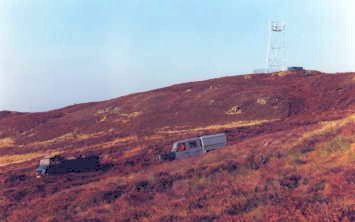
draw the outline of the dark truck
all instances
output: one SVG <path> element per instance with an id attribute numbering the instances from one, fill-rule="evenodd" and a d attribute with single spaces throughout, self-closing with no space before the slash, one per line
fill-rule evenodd
<path id="1" fill-rule="evenodd" d="M 172 160 L 201 155 L 212 150 L 218 149 L 224 147 L 227 143 L 227 139 L 225 133 L 219 133 L 221 134 L 207 135 L 178 141 L 174 143 L 171 152 L 164 154 L 158 155 L 158 159 L 162 161 L 167 160 Z"/>
<path id="2" fill-rule="evenodd" d="M 80 156 L 76 158 L 69 158 L 67 159 L 61 156 L 57 155 L 52 157 L 47 157 L 40 160 L 40 163 L 36 170 L 36 177 L 40 177 L 51 174 L 60 174 L 74 172 L 85 172 L 98 170 L 100 166 L 99 156 L 95 155 L 85 156 Z"/>
<path id="3" fill-rule="evenodd" d="M 304 68 L 300 66 L 290 66 L 292 67 L 288 67 L 288 71 L 304 71 Z"/>

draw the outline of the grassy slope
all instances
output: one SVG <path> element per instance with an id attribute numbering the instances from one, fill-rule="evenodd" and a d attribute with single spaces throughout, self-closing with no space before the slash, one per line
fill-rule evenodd
<path id="1" fill-rule="evenodd" d="M 25 218 L 41 221 L 77 221 L 87 219 L 106 221 L 258 221 L 351 221 L 354 217 L 354 170 L 355 157 L 354 74 L 325 75 L 316 72 L 307 76 L 301 73 L 285 73 L 289 75 L 259 75 L 231 77 L 174 86 L 145 93 L 136 94 L 104 102 L 79 105 L 45 113 L 30 114 L 16 113 L 3 113 L 0 117 L 0 187 L 0 219 L 10 221 L 21 221 Z M 104 162 L 114 164 L 109 170 L 91 173 L 68 175 L 37 180 L 32 175 L 38 158 L 55 152 L 70 155 L 80 152 L 94 152 L 100 154 Z M 230 142 L 228 148 L 210 153 L 204 156 L 160 164 L 154 158 L 157 153 L 168 150 L 172 141 L 185 137 L 226 131 Z"/>

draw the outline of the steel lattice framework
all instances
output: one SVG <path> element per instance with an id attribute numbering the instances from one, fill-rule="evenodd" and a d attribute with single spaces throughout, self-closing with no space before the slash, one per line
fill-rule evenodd
<path id="1" fill-rule="evenodd" d="M 285 36 L 286 26 L 284 22 L 274 21 L 273 21 L 269 23 L 269 36 L 268 43 L 267 58 L 266 60 L 267 64 L 266 68 L 267 72 L 273 72 L 282 71 L 287 69 L 286 58 L 286 45 Z"/>

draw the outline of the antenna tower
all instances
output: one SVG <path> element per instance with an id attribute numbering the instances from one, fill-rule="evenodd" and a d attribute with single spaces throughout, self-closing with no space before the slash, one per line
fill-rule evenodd
<path id="1" fill-rule="evenodd" d="M 286 29 L 285 28 L 286 26 L 284 22 L 275 21 L 271 21 L 269 24 L 269 36 L 268 43 L 267 58 L 266 60 L 267 64 L 266 69 L 268 73 L 273 72 L 282 71 L 286 70 L 287 67 L 286 62 L 286 50 L 285 33 Z"/>

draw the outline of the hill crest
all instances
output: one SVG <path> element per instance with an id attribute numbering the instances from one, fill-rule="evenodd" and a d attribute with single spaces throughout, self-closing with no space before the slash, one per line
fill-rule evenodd
<path id="1" fill-rule="evenodd" d="M 105 101 L 75 105 L 47 112 L 33 113 L 0 112 L 0 179 L 1 183 L 0 220 L 19 221 L 25 217 L 40 221 L 56 220 L 63 221 L 91 219 L 99 221 L 113 221 L 118 218 L 136 221 L 195 221 L 262 220 L 269 217 L 271 221 L 291 219 L 306 220 L 351 220 L 354 200 L 349 193 L 353 188 L 354 143 L 355 73 L 326 74 L 314 71 L 233 76 L 175 85 L 146 92 L 133 94 Z M 58 153 L 69 156 L 85 153 L 99 154 L 103 162 L 113 166 L 106 171 L 82 174 L 72 174 L 47 178 L 40 181 L 33 178 L 33 170 L 40 157 Z M 217 132 L 225 132 L 228 136 L 229 145 L 225 149 L 209 153 L 205 156 L 164 163 L 156 161 L 156 155 L 169 150 L 174 140 Z M 330 214 L 318 214 L 319 207 Z M 290 212 L 288 216 L 282 214 L 286 210 Z"/>

